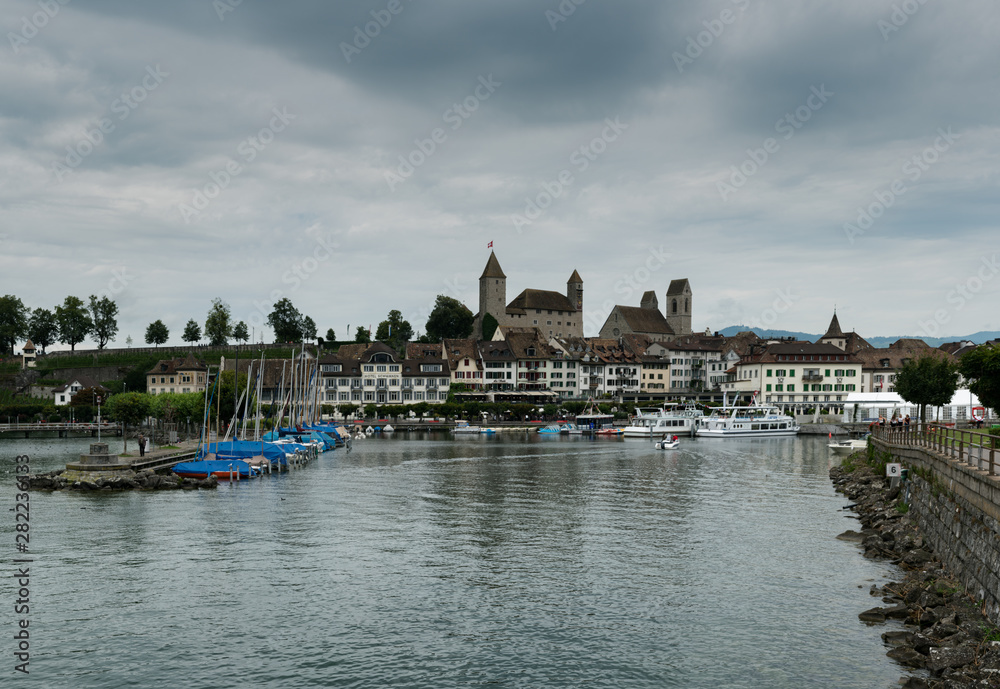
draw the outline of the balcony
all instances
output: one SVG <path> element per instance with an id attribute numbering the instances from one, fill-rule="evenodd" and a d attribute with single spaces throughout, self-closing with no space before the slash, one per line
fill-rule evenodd
<path id="1" fill-rule="evenodd" d="M 818 382 L 822 381 L 824 377 L 820 374 L 816 373 L 804 373 L 801 379 L 805 382 Z"/>

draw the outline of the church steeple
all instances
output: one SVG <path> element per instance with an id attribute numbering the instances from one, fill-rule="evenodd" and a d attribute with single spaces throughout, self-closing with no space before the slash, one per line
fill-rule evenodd
<path id="1" fill-rule="evenodd" d="M 575 268 L 567 283 L 567 291 L 566 295 L 571 304 L 573 304 L 577 311 L 582 314 L 583 308 L 583 280 Z"/>

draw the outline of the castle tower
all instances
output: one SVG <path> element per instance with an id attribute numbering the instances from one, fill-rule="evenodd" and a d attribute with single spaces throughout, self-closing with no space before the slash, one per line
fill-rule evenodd
<path id="1" fill-rule="evenodd" d="M 692 312 L 692 291 L 688 279 L 671 280 L 666 295 L 666 320 L 677 336 L 692 334 L 691 316 Z"/>
<path id="2" fill-rule="evenodd" d="M 506 324 L 506 277 L 502 270 L 493 251 L 479 280 L 479 311 L 474 336 L 481 337 L 481 319 L 488 313 L 502 325 Z"/>
<path id="3" fill-rule="evenodd" d="M 571 304 L 577 309 L 582 320 L 583 304 L 583 281 L 578 272 L 574 270 L 567 283 L 567 291 L 566 295 Z"/>

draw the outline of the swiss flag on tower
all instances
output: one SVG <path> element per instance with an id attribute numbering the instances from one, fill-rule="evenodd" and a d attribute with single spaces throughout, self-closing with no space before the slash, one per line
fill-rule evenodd
<path id="1" fill-rule="evenodd" d="M 488 245 L 488 248 L 492 248 L 493 246 L 493 241 L 490 241 Z"/>

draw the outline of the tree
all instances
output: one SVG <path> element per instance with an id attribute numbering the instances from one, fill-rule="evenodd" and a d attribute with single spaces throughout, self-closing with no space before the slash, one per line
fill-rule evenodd
<path id="1" fill-rule="evenodd" d="M 82 342 L 93 329 L 93 323 L 86 306 L 82 300 L 74 296 L 67 296 L 62 306 L 55 306 L 55 314 L 59 329 L 59 342 L 71 345 L 71 351 L 75 351 L 75 344 Z"/>
<path id="2" fill-rule="evenodd" d="M 394 349 L 399 350 L 404 343 L 412 339 L 413 335 L 413 331 L 411 326 L 407 321 L 403 319 L 400 311 L 396 310 L 391 310 L 388 315 L 387 319 L 379 323 L 376 333 L 376 340 L 387 344 Z"/>
<path id="3" fill-rule="evenodd" d="M 229 338 L 233 336 L 233 330 L 229 305 L 220 298 L 214 298 L 205 323 L 204 333 L 211 346 L 227 345 Z"/>
<path id="4" fill-rule="evenodd" d="M 930 356 L 926 356 L 919 359 L 905 362 L 896 376 L 895 384 L 896 392 L 906 401 L 920 406 L 920 422 L 926 422 L 926 405 L 942 406 L 950 402 L 957 388 L 958 378 L 954 364 L 949 359 Z"/>
<path id="5" fill-rule="evenodd" d="M 443 339 L 461 339 L 468 338 L 472 333 L 475 316 L 463 303 L 454 298 L 443 295 L 438 295 L 425 327 L 427 338 L 433 342 L 439 342 Z"/>
<path id="6" fill-rule="evenodd" d="M 150 405 L 150 396 L 144 393 L 130 392 L 112 396 L 107 402 L 106 409 L 110 418 L 123 424 L 123 453 L 127 451 L 127 432 L 129 426 L 137 425 L 149 415 Z"/>
<path id="7" fill-rule="evenodd" d="M 89 307 L 92 324 L 92 333 L 98 344 L 98 349 L 103 349 L 109 341 L 113 339 L 119 330 L 116 317 L 118 313 L 118 305 L 107 296 L 99 298 L 91 294 Z"/>
<path id="8" fill-rule="evenodd" d="M 28 336 L 37 347 L 41 347 L 42 355 L 47 347 L 53 344 L 57 341 L 58 333 L 58 323 L 54 313 L 48 309 L 40 308 L 36 308 L 32 313 L 28 321 Z"/>
<path id="9" fill-rule="evenodd" d="M 329 328 L 326 333 L 325 337 L 325 341 L 332 343 L 336 341 L 335 332 L 333 328 Z"/>
<path id="10" fill-rule="evenodd" d="M 190 319 L 187 323 L 182 336 L 182 340 L 193 344 L 197 342 L 201 339 L 201 330 L 199 324 L 194 319 Z"/>
<path id="11" fill-rule="evenodd" d="M 247 326 L 245 322 L 239 321 L 233 329 L 233 337 L 236 341 L 246 343 L 250 338 Z"/>
<path id="12" fill-rule="evenodd" d="M 995 412 L 1000 412 L 1000 347 L 993 345 L 983 345 L 963 355 L 960 361 L 958 370 L 968 383 L 969 390 L 978 397 L 981 403 Z"/>
<path id="13" fill-rule="evenodd" d="M 302 336 L 303 340 L 308 341 L 315 340 L 317 337 L 317 327 L 313 319 L 306 315 L 302 320 Z"/>
<path id="14" fill-rule="evenodd" d="M 169 337 L 169 331 L 167 327 L 159 318 L 148 326 L 145 335 L 145 342 L 148 344 L 153 344 L 157 346 L 166 343 Z"/>
<path id="15" fill-rule="evenodd" d="M 19 298 L 13 295 L 6 295 L 0 299 L 0 343 L 3 347 L 5 353 L 13 354 L 16 343 L 24 337 L 28 330 L 28 311 Z"/>
<path id="16" fill-rule="evenodd" d="M 483 339 L 486 340 L 492 340 L 496 330 L 499 325 L 498 321 L 488 312 L 484 315 L 482 323 Z"/>
<path id="17" fill-rule="evenodd" d="M 358 326 L 356 331 L 355 342 L 358 343 L 364 343 L 366 344 L 371 342 L 370 331 L 362 326 Z"/>
<path id="18" fill-rule="evenodd" d="M 273 331 L 277 342 L 297 342 L 302 339 L 303 317 L 288 298 L 283 298 L 273 305 L 273 309 L 267 320 Z"/>

